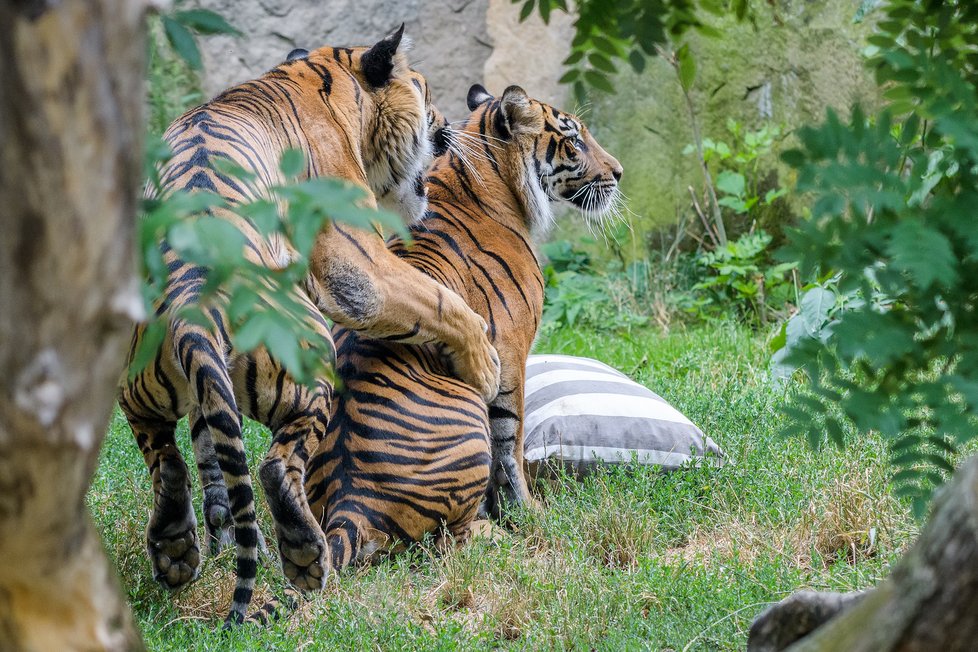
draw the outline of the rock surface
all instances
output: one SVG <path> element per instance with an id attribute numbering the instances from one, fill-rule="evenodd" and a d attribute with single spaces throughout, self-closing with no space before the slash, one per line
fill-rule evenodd
<path id="1" fill-rule="evenodd" d="M 211 96 L 229 86 L 254 77 L 283 61 L 288 52 L 297 46 L 312 50 L 323 45 L 346 46 L 371 44 L 402 23 L 406 24 L 405 32 L 415 44 L 410 56 L 414 67 L 425 75 L 432 87 L 434 100 L 450 119 L 464 117 L 466 93 L 471 84 L 482 80 L 484 63 L 491 52 L 486 22 L 487 0 L 334 0 L 326 3 L 309 0 L 200 0 L 197 4 L 218 12 L 244 33 L 243 37 L 214 36 L 202 40 L 205 74 L 204 95 Z"/>
<path id="2" fill-rule="evenodd" d="M 518 21 L 519 6 L 508 0 L 342 0 L 320 3 L 311 0 L 197 0 L 199 4 L 218 11 L 246 34 L 243 38 L 213 37 L 202 40 L 205 59 L 204 93 L 211 95 L 232 84 L 254 77 L 282 60 L 292 48 L 371 43 L 403 22 L 415 43 L 411 61 L 430 81 L 435 101 L 451 120 L 465 116 L 465 94 L 472 83 L 481 82 L 495 95 L 514 82 L 524 87 L 532 96 L 572 111 L 575 107 L 566 87 L 557 84 L 573 33 L 573 17 L 555 11 L 548 26 L 535 14 L 523 24 Z M 756 23 L 737 23 L 732 17 L 712 19 L 724 38 L 689 37 L 699 70 L 691 94 L 704 138 L 730 140 L 725 124 L 731 117 L 752 131 L 766 124 L 780 125 L 785 135 L 801 125 L 822 120 L 827 106 L 845 110 L 856 100 L 870 106 L 876 101 L 875 87 L 860 55 L 871 26 L 852 21 L 858 5 L 851 0 L 787 0 L 776 3 L 756 3 Z M 640 76 L 626 69 L 615 78 L 616 96 L 595 92 L 585 117 L 600 142 L 625 165 L 623 189 L 630 198 L 638 244 L 652 230 L 676 222 L 678 214 L 691 215 L 688 186 L 703 189 L 702 176 L 693 158 L 681 152 L 692 139 L 689 116 L 672 67 L 657 57 Z M 781 185 L 791 180 L 775 160 L 764 164 L 781 176 Z M 644 247 L 637 246 L 633 255 L 644 257 Z"/>

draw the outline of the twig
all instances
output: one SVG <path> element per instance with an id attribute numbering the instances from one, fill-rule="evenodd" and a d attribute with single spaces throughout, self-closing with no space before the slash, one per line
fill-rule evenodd
<path id="1" fill-rule="evenodd" d="M 719 246 L 726 246 L 727 238 L 720 207 L 711 175 L 706 162 L 702 145 L 702 139 L 691 96 L 680 81 L 680 87 L 682 91 L 689 117 L 697 153 L 698 160 L 702 169 L 711 203 L 711 210 L 715 224 L 716 234 L 715 240 L 719 241 Z M 667 60 L 674 69 L 678 80 L 679 72 L 679 63 L 675 53 L 667 53 L 662 47 L 656 47 L 660 55 Z"/>
<path id="2" fill-rule="evenodd" d="M 695 210 L 702 222 L 707 235 L 708 235 L 713 242 L 715 248 L 721 247 L 717 235 L 715 235 L 697 200 L 692 186 L 688 186 L 688 190 L 690 194 L 693 204 Z"/>
<path id="3" fill-rule="evenodd" d="M 680 211 L 680 216 L 677 225 L 676 236 L 672 244 L 665 255 L 664 262 L 669 262 L 671 259 L 673 254 L 677 252 L 682 240 L 686 234 L 686 230 L 687 215 L 685 211 Z"/>

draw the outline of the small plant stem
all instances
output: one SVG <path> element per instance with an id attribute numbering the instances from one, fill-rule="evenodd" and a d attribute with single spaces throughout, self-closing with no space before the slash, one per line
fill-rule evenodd
<path id="1" fill-rule="evenodd" d="M 702 170 L 710 199 L 712 216 L 715 225 L 716 239 L 721 247 L 727 244 L 725 228 L 713 181 L 705 159 L 700 131 L 692 99 L 688 91 L 680 84 L 689 117 L 698 159 Z M 673 55 L 671 61 L 678 77 L 679 72 L 678 63 Z"/>
<path id="2" fill-rule="evenodd" d="M 694 189 L 690 186 L 688 186 L 688 190 L 691 196 L 691 197 L 695 211 L 700 218 L 702 222 L 707 235 L 708 235 L 713 244 L 716 249 L 721 245 L 717 235 L 711 227 L 700 206 L 696 198 Z"/>
<path id="3" fill-rule="evenodd" d="M 687 215 L 686 211 L 681 211 L 677 224 L 676 236 L 672 244 L 669 248 L 665 256 L 664 261 L 669 262 L 674 254 L 677 252 L 682 240 L 686 234 L 686 227 Z"/>

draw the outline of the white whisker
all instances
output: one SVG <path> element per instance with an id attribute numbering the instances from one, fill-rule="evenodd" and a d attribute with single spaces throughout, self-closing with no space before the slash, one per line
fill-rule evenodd
<path id="1" fill-rule="evenodd" d="M 473 178 L 484 188 L 486 187 L 484 181 L 473 163 L 468 158 L 463 145 L 454 141 L 449 141 L 449 151 L 456 156 L 462 165 L 464 169 L 468 171 Z"/>
<path id="2" fill-rule="evenodd" d="M 502 149 L 502 146 L 496 144 L 488 141 L 487 139 L 495 140 L 501 142 L 506 142 L 502 140 L 485 134 L 476 135 L 465 131 L 457 131 L 452 133 L 464 140 L 468 140 L 470 144 L 476 144 L 483 145 L 490 148 L 498 150 Z"/>

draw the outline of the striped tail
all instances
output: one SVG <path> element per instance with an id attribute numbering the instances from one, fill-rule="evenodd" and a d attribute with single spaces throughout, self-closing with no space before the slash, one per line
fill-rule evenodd
<path id="1" fill-rule="evenodd" d="M 234 538 L 237 550 L 236 581 L 232 604 L 225 623 L 236 624 L 243 622 L 252 597 L 256 578 L 259 536 L 252 485 L 241 433 L 241 416 L 234 397 L 233 388 L 219 339 L 215 334 L 223 332 L 218 322 L 209 328 L 183 321 L 174 321 L 172 334 L 176 353 L 194 394 L 200 413 L 212 440 L 220 469 L 225 480 L 234 526 Z"/>

